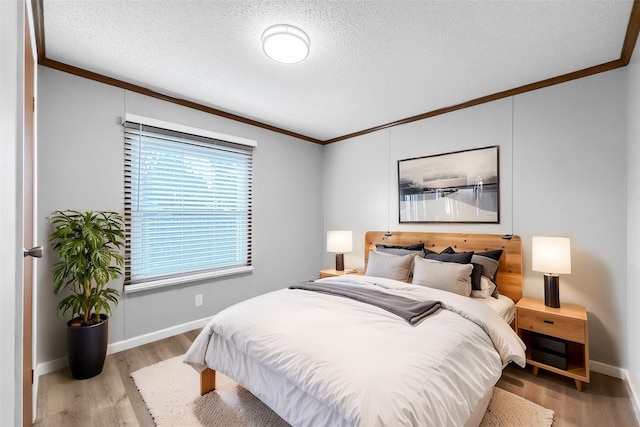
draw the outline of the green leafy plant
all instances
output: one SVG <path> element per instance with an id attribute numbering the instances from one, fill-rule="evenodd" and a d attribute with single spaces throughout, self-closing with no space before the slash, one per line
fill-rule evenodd
<path id="1" fill-rule="evenodd" d="M 54 229 L 50 237 L 51 247 L 60 259 L 53 267 L 54 292 L 56 296 L 62 289 L 72 292 L 58 304 L 58 313 L 63 315 L 70 311 L 72 315 L 71 326 L 84 326 L 101 322 L 100 314 L 103 310 L 108 316 L 111 312 L 110 304 L 118 305 L 119 290 L 106 286 L 110 281 L 118 278 L 122 273 L 124 258 L 120 251 L 124 244 L 124 219 L 116 212 L 82 212 L 71 210 L 54 212 L 50 219 Z"/>

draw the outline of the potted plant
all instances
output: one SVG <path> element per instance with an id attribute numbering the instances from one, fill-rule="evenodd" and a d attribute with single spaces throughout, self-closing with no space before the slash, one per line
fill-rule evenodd
<path id="1" fill-rule="evenodd" d="M 70 292 L 58 303 L 58 314 L 64 315 L 69 311 L 73 318 L 67 322 L 67 351 L 70 369 L 73 377 L 77 379 L 91 378 L 101 373 L 106 355 L 108 340 L 108 321 L 111 310 L 110 304 L 118 305 L 119 290 L 107 286 L 109 282 L 120 277 L 124 258 L 120 251 L 124 244 L 124 222 L 121 215 L 115 212 L 81 212 L 72 210 L 54 212 L 50 219 L 54 228 L 50 238 L 51 247 L 60 259 L 53 267 L 54 292 L 56 296 L 62 290 Z"/>

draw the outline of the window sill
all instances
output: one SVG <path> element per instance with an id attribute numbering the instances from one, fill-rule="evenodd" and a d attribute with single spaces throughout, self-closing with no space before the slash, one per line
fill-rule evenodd
<path id="1" fill-rule="evenodd" d="M 253 271 L 253 266 L 243 266 L 245 267 L 240 267 L 191 275 L 179 277 L 175 277 L 141 283 L 132 284 L 124 286 L 124 293 L 128 294 L 166 287 L 175 285 L 188 283 L 196 281 L 246 273 Z"/>

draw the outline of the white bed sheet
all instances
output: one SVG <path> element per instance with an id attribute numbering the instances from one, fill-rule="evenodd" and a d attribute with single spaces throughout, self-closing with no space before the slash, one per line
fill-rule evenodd
<path id="1" fill-rule="evenodd" d="M 508 297 L 504 295 L 499 295 L 498 298 L 472 298 L 473 300 L 478 301 L 485 304 L 489 306 L 504 319 L 507 324 L 511 324 L 515 317 L 515 303 Z"/>
<path id="2" fill-rule="evenodd" d="M 441 300 L 446 307 L 412 327 L 398 317 L 381 309 L 344 298 L 307 291 L 286 289 L 269 293 L 233 306 L 217 314 L 197 338 L 184 359 L 199 371 L 208 366 L 229 376 L 244 386 L 294 426 L 386 426 L 391 425 L 464 426 L 481 405 L 486 405 L 488 395 L 499 378 L 503 368 L 510 360 L 524 366 L 524 344 L 498 315 L 485 304 L 477 304 L 470 299 L 442 291 L 410 285 L 392 280 L 358 276 L 323 279 L 342 282 L 347 286 L 364 286 L 418 299 Z"/>

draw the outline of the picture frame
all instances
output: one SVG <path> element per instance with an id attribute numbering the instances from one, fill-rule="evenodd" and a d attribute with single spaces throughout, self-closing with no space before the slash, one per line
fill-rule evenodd
<path id="1" fill-rule="evenodd" d="M 499 223 L 500 194 L 499 187 L 499 146 L 490 146 L 407 159 L 398 161 L 399 223 Z"/>

